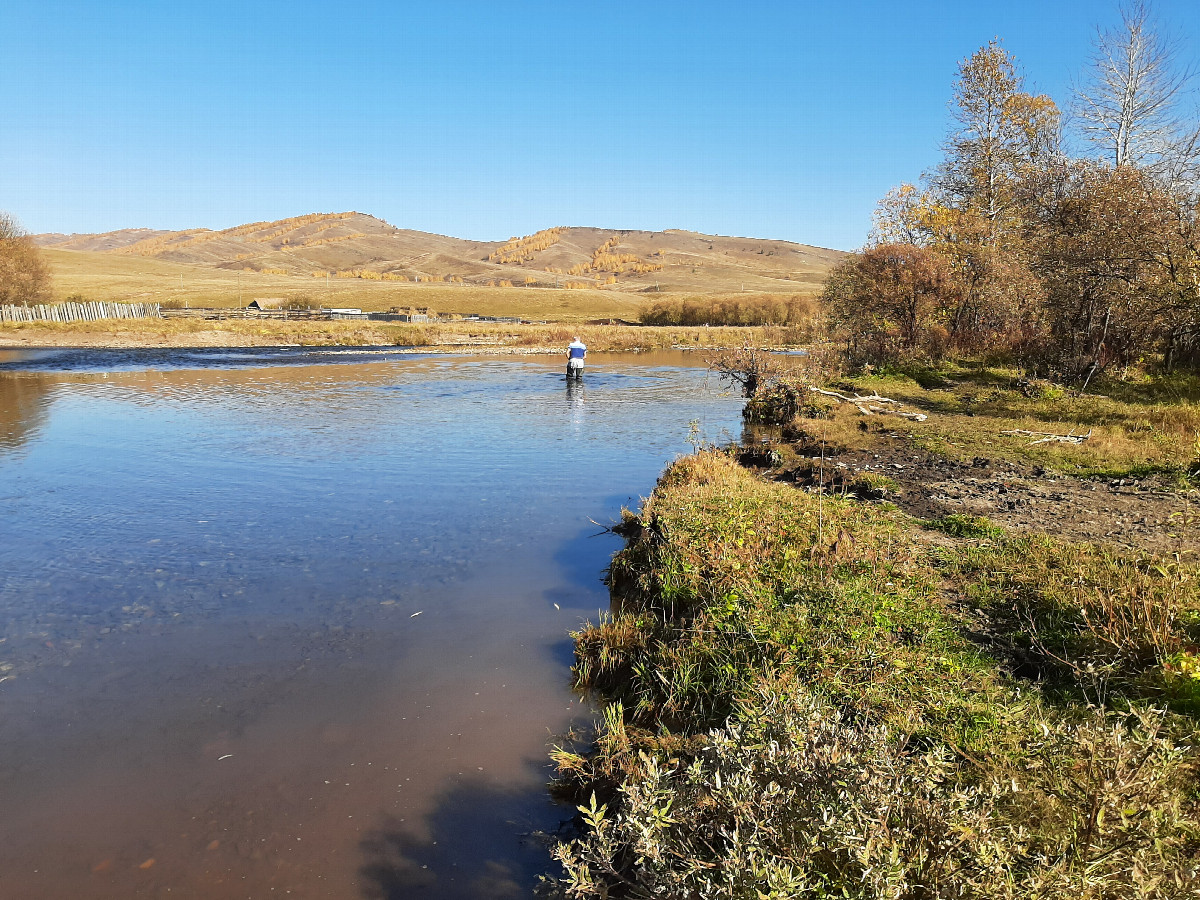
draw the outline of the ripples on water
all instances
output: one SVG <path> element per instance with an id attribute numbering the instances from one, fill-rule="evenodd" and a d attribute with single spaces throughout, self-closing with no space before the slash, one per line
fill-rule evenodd
<path id="1" fill-rule="evenodd" d="M 255 896 L 288 889 L 310 896 L 500 897 L 525 888 L 548 859 L 520 833 L 552 829 L 562 815 L 544 799 L 545 741 L 580 713 L 567 691 L 568 630 L 607 602 L 599 575 L 616 544 L 588 520 L 610 521 L 650 489 L 664 462 L 683 450 L 692 419 L 714 440 L 737 429 L 739 405 L 683 353 L 596 357 L 581 387 L 567 387 L 557 358 L 431 357 L 395 349 L 0 352 L 0 716 L 0 896 L 125 896 L 173 889 L 197 897 L 224 897 L 233 883 Z"/>

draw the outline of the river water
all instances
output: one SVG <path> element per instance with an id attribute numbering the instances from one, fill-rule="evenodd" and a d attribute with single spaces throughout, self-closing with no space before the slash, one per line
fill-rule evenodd
<path id="1" fill-rule="evenodd" d="M 592 712 L 568 691 L 569 631 L 608 606 L 602 571 L 619 543 L 600 529 L 650 491 L 665 462 L 688 449 L 690 422 L 710 441 L 739 434 L 740 401 L 728 395 L 693 354 L 594 354 L 582 386 L 567 385 L 557 357 L 436 356 L 387 350 L 0 351 L 0 897 L 27 898 L 494 898 L 525 897 L 550 862 L 545 841 L 572 813 L 546 796 L 548 745 Z"/>

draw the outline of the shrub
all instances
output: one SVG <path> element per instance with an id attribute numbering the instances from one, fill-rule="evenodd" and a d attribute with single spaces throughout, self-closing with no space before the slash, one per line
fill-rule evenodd
<path id="1" fill-rule="evenodd" d="M 641 322 L 646 325 L 721 326 L 782 325 L 797 326 L 809 326 L 815 315 L 813 298 L 803 295 L 748 294 L 719 297 L 692 297 L 658 300 L 645 307 L 641 314 Z M 799 340 L 807 340 L 812 336 L 806 331 Z"/>
<path id="2" fill-rule="evenodd" d="M 37 246 L 12 217 L 0 212 L 0 304 L 24 304 L 48 302 L 50 294 L 50 273 Z"/>
<path id="3" fill-rule="evenodd" d="M 567 875 L 555 885 L 559 895 L 576 899 L 617 897 L 700 897 L 708 899 L 835 897 L 868 900 L 1019 897 L 1126 898 L 1144 900 L 1185 896 L 1200 886 L 1194 854 L 1198 850 L 1186 749 L 1176 746 L 1158 714 L 1138 711 L 1121 718 L 1090 710 L 1076 721 L 1042 723 L 1041 737 L 1030 742 L 1027 765 L 1017 774 L 1000 768 L 974 772 L 945 748 L 924 749 L 882 726 L 857 721 L 800 687 L 761 689 L 751 712 L 710 733 L 707 745 L 689 761 L 643 752 L 633 759 L 626 739 L 627 774 L 618 796 L 602 806 L 595 796 L 580 808 L 588 833 L 555 849 Z"/>

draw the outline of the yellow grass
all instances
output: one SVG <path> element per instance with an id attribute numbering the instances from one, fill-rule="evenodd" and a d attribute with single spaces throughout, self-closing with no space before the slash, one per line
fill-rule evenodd
<path id="1" fill-rule="evenodd" d="M 447 349 L 468 348 L 501 352 L 564 352 L 567 343 L 577 335 L 594 351 L 650 350 L 676 347 L 696 349 L 737 346 L 748 340 L 760 346 L 783 346 L 798 336 L 799 330 L 775 327 L 739 328 L 655 327 L 557 324 L 531 325 L 462 322 L 428 325 L 354 321 L 326 321 L 153 319 L 64 324 L 43 322 L 10 324 L 0 327 L 0 347 L 154 347 L 307 345 L 312 346 L 416 346 Z"/>
<path id="2" fill-rule="evenodd" d="M 316 272 L 292 275 L 244 272 L 181 264 L 125 255 L 47 249 L 42 252 L 52 268 L 54 299 L 58 302 L 78 293 L 92 300 L 126 302 L 183 302 L 192 307 L 244 307 L 257 297 L 285 298 L 289 302 L 328 307 L 354 307 L 369 311 L 386 311 L 394 307 L 432 307 L 446 313 L 520 317 L 552 321 L 572 321 L 618 318 L 636 321 L 645 302 L 643 295 L 594 290 L 481 286 L 440 282 L 424 284 L 378 279 L 318 277 Z"/>

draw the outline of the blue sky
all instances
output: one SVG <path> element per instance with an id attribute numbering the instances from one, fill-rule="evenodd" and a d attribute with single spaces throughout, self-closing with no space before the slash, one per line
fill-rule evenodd
<path id="1" fill-rule="evenodd" d="M 215 228 L 318 211 L 361 210 L 401 226 L 486 241 L 557 225 L 690 230 L 782 239 L 852 250 L 864 241 L 877 198 L 935 164 L 948 122 L 947 105 L 957 62 L 996 36 L 1018 58 L 1032 88 L 1065 103 L 1097 27 L 1117 21 L 1116 0 L 752 2 L 624 3 L 323 2 L 81 3 L 5 0 L 0 5 L 0 205 L 31 231 L 91 232 L 127 227 Z M 1158 0 L 1154 8 L 1189 56 L 1200 59 L 1200 1 Z"/>

